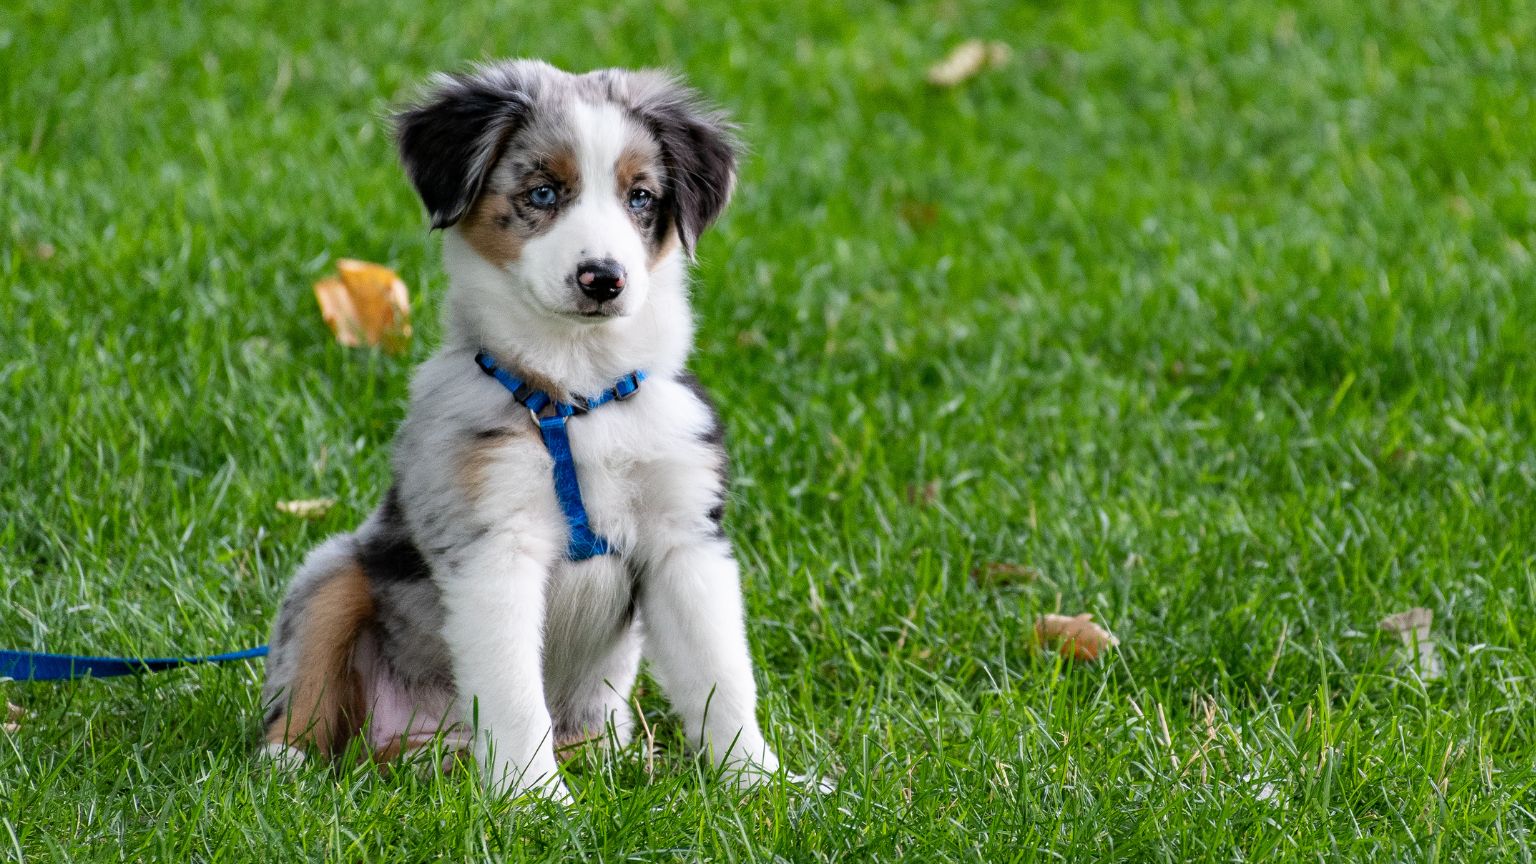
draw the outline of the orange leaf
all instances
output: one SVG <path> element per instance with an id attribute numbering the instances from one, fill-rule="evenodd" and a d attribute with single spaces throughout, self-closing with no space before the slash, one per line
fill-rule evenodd
<path id="1" fill-rule="evenodd" d="M 408 290 L 402 280 L 388 267 L 353 259 L 341 259 L 336 263 L 340 278 L 326 278 L 315 283 L 314 288 L 322 316 L 335 335 L 338 342 L 345 346 L 380 345 L 395 354 L 405 349 L 411 334 Z"/>
<path id="2" fill-rule="evenodd" d="M 1118 639 L 1111 633 L 1093 622 L 1091 613 L 1084 613 L 1074 616 L 1051 614 L 1043 615 L 1035 624 L 1036 641 L 1043 645 L 1060 643 L 1058 650 L 1063 656 L 1086 662 L 1094 662 L 1106 648 L 1119 645 Z"/>

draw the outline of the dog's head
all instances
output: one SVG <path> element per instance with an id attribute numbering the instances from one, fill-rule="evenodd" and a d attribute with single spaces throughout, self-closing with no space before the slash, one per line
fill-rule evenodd
<path id="1" fill-rule="evenodd" d="M 600 70 L 577 77 L 536 61 L 514 61 L 480 68 L 470 74 L 439 75 L 427 99 L 396 116 L 397 139 L 404 166 L 438 230 L 456 227 L 470 249 L 497 270 L 497 290 L 531 300 L 534 310 L 557 318 L 598 322 L 633 314 L 645 305 L 655 270 L 675 254 L 691 256 L 699 235 L 721 214 L 735 179 L 735 145 L 729 121 L 676 79 L 653 71 Z"/>

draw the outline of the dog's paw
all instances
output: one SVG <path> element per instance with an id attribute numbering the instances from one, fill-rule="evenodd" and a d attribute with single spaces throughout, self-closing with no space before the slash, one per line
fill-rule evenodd
<path id="1" fill-rule="evenodd" d="M 575 805 L 575 800 L 565 782 L 556 776 L 542 781 L 514 787 L 508 792 L 513 798 L 521 802 L 532 803 L 541 799 L 560 806 Z"/>
<path id="2" fill-rule="evenodd" d="M 300 769 L 307 762 L 308 757 L 302 750 L 287 744 L 276 742 L 270 742 L 263 745 L 258 752 L 258 758 L 275 769 L 290 772 Z"/>
<path id="3" fill-rule="evenodd" d="M 818 794 L 828 794 L 834 791 L 835 785 L 830 781 L 817 775 L 790 772 L 782 766 L 771 751 L 764 751 L 760 758 L 729 762 L 721 767 L 723 779 L 740 790 L 754 789 L 776 780 L 802 791 Z"/>
<path id="4" fill-rule="evenodd" d="M 575 804 L 575 800 L 566 784 L 561 780 L 556 779 L 553 783 L 541 784 L 533 789 L 533 793 L 555 804 L 563 806 L 570 806 Z"/>
<path id="5" fill-rule="evenodd" d="M 507 796 L 516 799 L 534 799 L 541 798 L 560 805 L 575 804 L 574 799 L 550 758 L 548 768 L 531 768 L 523 770 L 509 766 L 485 771 L 482 776 L 485 789 L 490 795 Z"/>
<path id="6" fill-rule="evenodd" d="M 772 750 L 764 746 L 748 758 L 732 758 L 721 766 L 722 778 L 742 791 L 762 786 L 776 779 L 798 786 L 806 786 L 821 782 L 815 778 L 807 778 L 787 771 Z"/>
<path id="7" fill-rule="evenodd" d="M 828 795 L 835 791 L 835 785 L 830 779 L 812 774 L 804 774 L 792 773 L 787 776 L 786 781 L 810 793 L 822 795 Z"/>

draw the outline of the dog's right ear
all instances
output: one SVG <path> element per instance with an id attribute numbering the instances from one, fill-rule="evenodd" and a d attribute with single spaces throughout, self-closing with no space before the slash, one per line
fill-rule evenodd
<path id="1" fill-rule="evenodd" d="M 514 69 L 500 67 L 469 75 L 450 74 L 437 76 L 426 99 L 395 114 L 394 122 L 397 143 L 404 168 L 427 209 L 434 229 L 444 229 L 460 221 L 473 205 L 509 137 L 528 114 L 533 99 Z"/>

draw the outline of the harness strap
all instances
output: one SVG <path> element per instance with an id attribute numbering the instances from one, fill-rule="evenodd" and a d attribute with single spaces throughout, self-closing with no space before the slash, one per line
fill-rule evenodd
<path id="1" fill-rule="evenodd" d="M 76 679 L 87 677 L 104 678 L 163 671 L 183 666 L 210 663 L 219 663 L 263 657 L 268 654 L 268 646 L 262 646 L 229 653 L 173 658 L 137 658 L 88 656 L 8 650 L 0 650 L 0 679 L 7 678 L 18 681 L 52 681 Z"/>
<path id="2" fill-rule="evenodd" d="M 569 534 L 567 556 L 571 561 L 581 561 L 595 556 L 611 554 L 607 541 L 592 530 L 582 499 L 566 427 L 568 417 L 556 416 L 539 419 L 539 427 L 544 443 L 554 462 L 553 474 L 556 494 L 567 524 Z"/>
<path id="3" fill-rule="evenodd" d="M 492 377 L 513 395 L 514 400 L 528 409 L 537 421 L 542 439 L 553 461 L 554 488 L 568 528 L 567 559 L 577 561 L 614 553 L 608 542 L 593 531 L 582 498 L 566 426 L 568 419 L 610 402 L 622 401 L 632 397 L 646 377 L 644 371 L 638 370 L 618 379 L 613 386 L 593 396 L 576 398 L 570 403 L 558 401 L 502 367 L 483 349 L 474 358 L 481 371 Z"/>

